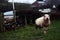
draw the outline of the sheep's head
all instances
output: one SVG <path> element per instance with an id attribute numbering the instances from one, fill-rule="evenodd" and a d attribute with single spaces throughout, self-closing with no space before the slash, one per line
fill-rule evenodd
<path id="1" fill-rule="evenodd" d="M 44 17 L 44 21 L 43 25 L 45 26 L 49 26 L 50 17 L 49 14 L 45 14 Z"/>
<path id="2" fill-rule="evenodd" d="M 44 20 L 50 20 L 50 18 L 49 14 L 45 14 L 44 16 Z"/>

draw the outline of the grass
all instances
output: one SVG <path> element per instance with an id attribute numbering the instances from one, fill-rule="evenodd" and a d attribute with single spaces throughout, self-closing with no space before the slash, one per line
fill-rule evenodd
<path id="1" fill-rule="evenodd" d="M 40 30 L 36 30 L 34 25 L 28 25 L 24 28 L 16 29 L 18 30 L 8 32 L 4 32 L 0 33 L 0 40 L 37 40 L 39 37 L 39 39 L 48 40 L 60 40 L 60 20 L 56 20 L 52 21 L 48 31 L 48 34 L 44 35 L 43 32 L 42 34 Z"/>

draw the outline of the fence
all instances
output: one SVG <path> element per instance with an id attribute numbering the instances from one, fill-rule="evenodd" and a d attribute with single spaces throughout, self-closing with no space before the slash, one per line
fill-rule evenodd
<path id="1" fill-rule="evenodd" d="M 12 22 L 15 23 L 16 27 L 25 27 L 25 25 L 32 24 L 36 23 L 35 22 L 35 19 L 42 16 L 43 14 L 44 16 L 44 13 L 33 11 L 35 10 L 20 10 L 16 12 L 16 22 Z M 47 13 L 52 15 L 50 15 L 51 19 L 52 20 L 60 20 L 60 14 L 56 13 Z M 1 18 L 0 25 L 0 31 L 5 31 L 5 27 L 3 26 L 4 22 L 2 20 L 4 19 L 3 16 L 2 17 L 0 13 L 0 20 Z"/>

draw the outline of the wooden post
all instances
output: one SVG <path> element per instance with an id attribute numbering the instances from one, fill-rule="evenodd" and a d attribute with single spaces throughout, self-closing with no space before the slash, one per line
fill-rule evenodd
<path id="1" fill-rule="evenodd" d="M 3 14 L 2 11 L 0 15 L 1 19 L 0 18 L 1 22 L 1 30 L 2 32 L 4 28 L 3 27 L 3 22 L 4 22 L 3 18 Z"/>
<path id="2" fill-rule="evenodd" d="M 5 31 L 5 27 L 4 26 L 3 27 L 4 23 L 3 13 L 1 12 L 0 16 L 1 20 L 0 18 L 1 22 L 1 31 Z"/>
<path id="3" fill-rule="evenodd" d="M 15 23 L 16 23 L 16 16 L 15 12 L 16 12 L 14 4 L 14 0 L 12 0 L 13 12 L 14 19 Z M 16 24 L 15 25 L 15 30 L 16 28 Z"/>
<path id="4" fill-rule="evenodd" d="M 25 16 L 25 27 L 27 24 L 26 13 Z"/>
<path id="5" fill-rule="evenodd" d="M 1 32 L 2 30 L 2 17 L 1 16 L 2 16 L 0 12 L 0 30 Z"/>

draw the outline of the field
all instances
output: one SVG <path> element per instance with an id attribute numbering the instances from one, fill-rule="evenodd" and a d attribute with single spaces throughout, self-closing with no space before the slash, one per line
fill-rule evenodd
<path id="1" fill-rule="evenodd" d="M 44 35 L 41 31 L 42 30 L 36 30 L 34 25 L 28 25 L 24 28 L 16 29 L 18 30 L 8 32 L 4 32 L 0 33 L 0 40 L 60 40 L 60 20 L 53 20 L 51 23 L 50 28 L 49 26 L 48 34 Z"/>

